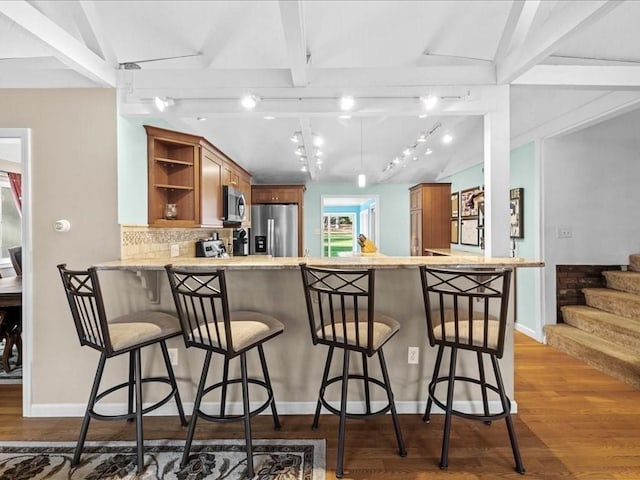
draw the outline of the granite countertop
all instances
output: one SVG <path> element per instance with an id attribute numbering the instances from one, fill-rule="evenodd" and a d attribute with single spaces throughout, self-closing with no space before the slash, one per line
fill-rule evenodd
<path id="1" fill-rule="evenodd" d="M 139 270 L 156 270 L 161 269 L 168 264 L 172 264 L 177 267 L 210 269 L 211 268 L 240 269 L 291 269 L 298 268 L 299 264 L 304 262 L 310 265 L 330 267 L 393 268 L 413 268 L 423 264 L 434 266 L 451 266 L 476 268 L 484 266 L 489 267 L 540 267 L 544 265 L 542 261 L 508 257 L 486 257 L 473 253 L 467 254 L 462 252 L 444 256 L 387 256 L 379 254 L 356 254 L 348 256 L 327 258 L 323 257 L 276 257 L 261 255 L 219 258 L 187 257 L 169 257 L 138 259 L 126 259 L 100 263 L 94 265 L 97 269 L 106 270 L 120 270 L 124 269 Z"/>

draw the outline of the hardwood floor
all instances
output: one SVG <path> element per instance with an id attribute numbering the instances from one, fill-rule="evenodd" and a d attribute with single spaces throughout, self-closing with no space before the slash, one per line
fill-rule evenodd
<path id="1" fill-rule="evenodd" d="M 424 425 L 418 415 L 401 415 L 401 423 L 408 452 L 407 458 L 399 458 L 390 417 L 384 416 L 365 421 L 348 421 L 345 457 L 345 479 L 417 479 L 446 478 L 455 480 L 530 479 L 579 479 L 600 480 L 613 479 L 640 480 L 640 391 L 613 379 L 551 347 L 541 345 L 521 334 L 516 334 L 516 398 L 519 408 L 515 423 L 526 472 L 524 477 L 516 473 L 504 421 L 497 422 L 490 426 L 457 418 L 453 420 L 449 469 L 443 472 L 438 468 L 443 420 L 443 415 L 435 415 L 430 424 Z M 0 441 L 21 440 L 75 440 L 80 426 L 80 418 L 21 418 L 21 393 L 19 385 L 0 385 Z M 310 416 L 282 416 L 282 431 L 274 432 L 268 416 L 254 417 L 253 428 L 255 438 L 327 438 L 327 480 L 333 480 L 336 458 L 338 418 L 324 414 L 317 432 L 310 431 Z M 134 425 L 121 422 L 94 422 L 89 431 L 89 440 L 130 440 L 134 438 Z M 177 418 L 149 417 L 145 419 L 145 437 L 149 439 L 171 438 L 183 439 L 186 431 L 179 426 Z M 200 422 L 197 431 L 197 438 L 242 438 L 242 423 L 220 426 Z"/>

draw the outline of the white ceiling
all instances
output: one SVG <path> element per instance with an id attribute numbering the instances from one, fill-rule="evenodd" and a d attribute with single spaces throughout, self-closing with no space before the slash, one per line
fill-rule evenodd
<path id="1" fill-rule="evenodd" d="M 575 0 L 415 1 L 262 0 L 256 1 L 0 1 L 0 88 L 118 87 L 121 115 L 133 118 L 164 119 L 172 128 L 204 136 L 253 174 L 255 183 L 354 182 L 357 174 L 364 170 L 370 182 L 409 183 L 432 181 L 482 160 L 483 119 L 473 108 L 488 86 L 511 84 L 511 147 L 542 137 L 574 130 L 635 108 L 640 100 L 640 1 Z M 312 133 L 325 138 L 322 170 L 311 161 L 310 173 L 303 173 L 289 136 L 300 130 L 308 146 Z M 398 166 L 384 173 L 384 168 L 422 133 L 441 126 L 406 159 L 406 168 Z M 356 97 L 352 119 L 341 119 L 337 99 L 345 93 Z M 239 104 L 239 97 L 248 91 L 263 98 L 254 111 L 247 112 Z M 419 96 L 437 95 L 441 100 L 425 119 Z M 160 114 L 153 105 L 154 96 L 171 97 L 176 103 Z M 447 146 L 441 143 L 443 133 L 451 133 L 455 140 Z M 126 68 L 134 62 L 140 69 Z M 422 154 L 428 146 L 433 154 Z"/>

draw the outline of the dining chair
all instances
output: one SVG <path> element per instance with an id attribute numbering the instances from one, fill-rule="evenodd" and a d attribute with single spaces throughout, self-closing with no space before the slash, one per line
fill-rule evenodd
<path id="1" fill-rule="evenodd" d="M 251 417 L 270 407 L 275 430 L 281 428 L 263 347 L 265 342 L 283 333 L 284 325 L 274 317 L 256 311 L 230 310 L 225 271 L 221 269 L 192 271 L 167 265 L 166 269 L 186 346 L 201 349 L 206 352 L 189 425 L 181 466 L 187 466 L 198 417 L 213 422 L 225 423 L 243 420 L 245 440 L 247 469 L 246 476 L 251 479 L 254 474 L 251 423 Z M 231 413 L 226 401 L 229 386 L 241 384 L 242 414 Z M 248 377 L 247 354 L 251 351 L 257 351 L 263 375 L 262 379 Z M 222 357 L 222 381 L 207 386 L 209 373 L 213 370 L 211 362 L 214 353 Z M 203 397 L 215 391 L 220 392 L 219 413 L 215 414 L 202 408 Z M 266 399 L 252 409 L 250 405 L 249 384 L 266 394 Z M 229 362 L 237 357 L 240 361 L 240 378 L 229 379 Z"/>
<path id="2" fill-rule="evenodd" d="M 344 474 L 344 454 L 346 418 L 362 419 L 390 412 L 401 458 L 407 456 L 395 406 L 391 385 L 383 352 L 383 346 L 399 331 L 400 325 L 396 320 L 375 310 L 375 269 L 344 269 L 313 267 L 302 262 L 300 266 L 311 335 L 313 345 L 326 345 L 328 349 L 317 402 L 312 428 L 317 430 L 322 407 L 340 417 L 339 426 L 336 477 L 342 478 Z M 347 411 L 348 384 L 354 380 L 362 383 L 364 398 L 362 411 Z M 325 397 L 326 389 L 334 383 L 341 387 L 340 408 L 334 407 Z M 380 387 L 384 392 L 387 399 L 383 407 L 373 411 L 371 399 L 371 387 Z M 342 369 L 340 375 L 329 377 L 332 362 L 336 349 L 342 350 Z M 375 355 L 378 357 L 382 379 L 370 375 L 368 360 Z M 351 371 L 350 353 L 360 354 L 362 362 L 362 374 Z"/>
<path id="3" fill-rule="evenodd" d="M 91 419 L 102 420 L 136 420 L 136 439 L 137 473 L 141 474 L 144 468 L 143 416 L 167 403 L 171 398 L 175 399 L 182 427 L 187 425 L 178 388 L 165 341 L 181 334 L 180 324 L 177 318 L 169 314 L 158 311 L 140 311 L 112 318 L 107 316 L 97 270 L 93 268 L 78 270 L 68 269 L 65 264 L 59 264 L 58 268 L 81 346 L 87 346 L 101 353 L 71 466 L 79 465 L 81 455 Z M 124 382 L 100 391 L 100 384 L 107 360 L 127 353 L 129 357 L 128 380 Z M 166 376 L 142 377 L 141 349 L 159 345 L 167 374 Z M 106 414 L 95 411 L 97 403 L 109 395 L 121 389 L 127 389 L 128 396 L 127 413 L 121 414 Z M 143 384 L 150 383 L 168 384 L 170 390 L 163 398 L 148 406 L 143 405 Z"/>
<path id="4" fill-rule="evenodd" d="M 22 246 L 17 246 L 8 248 L 9 253 L 12 265 L 17 276 L 22 276 Z"/>
<path id="5" fill-rule="evenodd" d="M 507 319 L 511 273 L 510 269 L 465 269 L 428 267 L 422 264 L 419 268 L 423 295 L 429 344 L 438 348 L 433 374 L 428 387 L 428 398 L 423 421 L 429 423 L 433 403 L 445 411 L 445 417 L 440 469 L 447 469 L 452 416 L 481 421 L 489 425 L 496 420 L 505 418 L 517 473 L 525 473 L 511 414 L 511 403 L 506 393 L 498 361 L 503 357 L 508 324 Z M 472 392 L 475 385 L 482 399 L 481 412 L 454 408 L 454 391 L 459 383 L 463 392 Z M 466 364 L 463 372 L 457 370 L 458 354 L 463 351 L 475 353 L 478 370 L 472 370 Z M 448 373 L 441 375 L 440 371 L 445 349 L 450 352 Z M 493 379 L 487 377 L 485 371 L 485 357 L 493 368 Z M 446 398 L 442 399 L 437 389 L 439 383 L 446 387 Z"/>

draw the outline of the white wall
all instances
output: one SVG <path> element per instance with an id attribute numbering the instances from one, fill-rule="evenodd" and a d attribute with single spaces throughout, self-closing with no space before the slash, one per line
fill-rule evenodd
<path id="1" fill-rule="evenodd" d="M 98 355 L 89 349 L 80 347 L 56 267 L 58 263 L 68 262 L 72 267 L 82 267 L 120 257 L 120 234 L 117 220 L 116 133 L 116 89 L 0 89 L 0 128 L 31 128 L 31 153 L 32 251 L 22 253 L 31 256 L 32 271 L 23 273 L 32 277 L 33 319 L 33 345 L 24 345 L 32 359 L 32 396 L 34 403 L 49 403 L 86 400 Z M 71 223 L 71 231 L 63 234 L 54 232 L 54 221 L 66 217 Z"/>
<path id="2" fill-rule="evenodd" d="M 556 296 L 555 270 L 557 264 L 628 264 L 628 254 L 640 252 L 640 224 L 638 213 L 640 202 L 640 110 L 638 110 L 573 134 L 544 141 L 542 157 L 543 167 L 543 258 L 545 262 L 544 284 L 545 324 L 556 323 Z M 571 238 L 557 238 L 557 227 L 569 227 L 572 233 Z"/>

